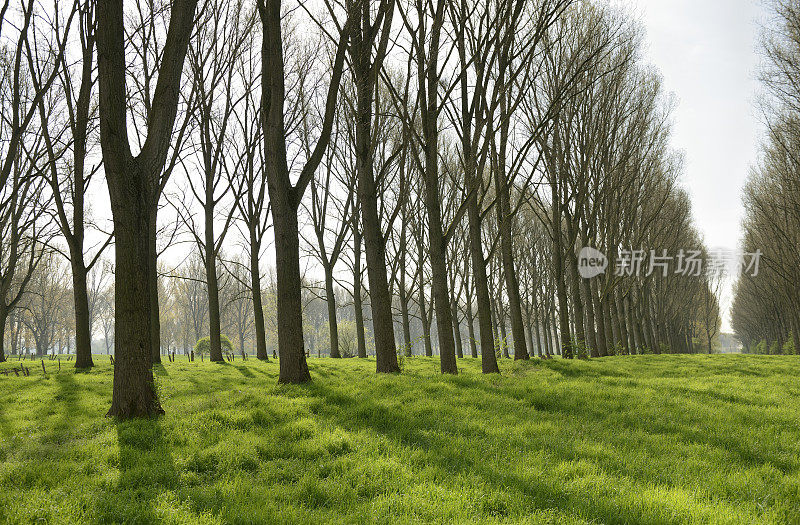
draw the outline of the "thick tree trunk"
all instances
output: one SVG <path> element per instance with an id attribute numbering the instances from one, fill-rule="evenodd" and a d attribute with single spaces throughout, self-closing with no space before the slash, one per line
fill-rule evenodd
<path id="1" fill-rule="evenodd" d="M 333 280 L 332 269 L 330 265 L 324 265 L 326 292 L 326 298 L 328 314 L 330 345 L 330 358 L 341 358 L 339 347 L 337 318 L 336 307 L 336 303 L 333 286 Z"/>
<path id="2" fill-rule="evenodd" d="M 260 360 L 268 360 L 268 356 L 266 344 L 266 337 L 263 308 L 260 277 L 260 271 L 258 257 L 260 242 L 255 239 L 255 231 L 251 229 L 250 236 L 251 240 L 250 245 L 250 255 L 251 287 L 252 288 L 254 323 L 256 339 L 256 357 Z"/>
<path id="3" fill-rule="evenodd" d="M 83 369 L 94 367 L 91 351 L 91 336 L 87 288 L 87 272 L 83 262 L 82 254 L 71 253 L 71 261 L 73 280 L 73 298 L 74 304 L 75 326 L 76 359 L 75 368 Z"/>
<path id="4" fill-rule="evenodd" d="M 213 208 L 210 204 L 214 201 L 213 188 L 213 174 L 206 173 L 205 230 L 204 234 L 205 254 L 204 253 L 207 287 L 209 319 L 209 357 L 212 362 L 224 362 L 221 346 L 221 321 L 215 247 L 214 221 Z"/>
<path id="5" fill-rule="evenodd" d="M 445 244 L 442 228 L 438 179 L 438 173 L 430 174 L 426 168 L 426 191 L 425 200 L 428 213 L 429 231 L 430 257 L 432 273 L 432 290 L 433 306 L 436 319 L 440 358 L 440 369 L 442 373 L 458 374 L 450 301 Z M 435 151 L 434 156 L 439 154 Z"/>
<path id="6" fill-rule="evenodd" d="M 152 371 L 151 278 L 153 253 L 150 233 L 151 213 L 147 176 L 135 166 L 129 166 L 130 176 L 126 178 L 121 174 L 115 174 L 117 190 L 112 190 L 112 206 L 114 222 L 116 261 L 115 311 L 116 315 L 115 338 L 115 354 L 112 405 L 107 415 L 120 418 L 149 417 L 163 413 L 155 388 Z"/>
<path id="7" fill-rule="evenodd" d="M 296 208 L 285 199 L 281 199 L 278 192 L 271 191 L 270 197 L 272 202 L 273 224 L 275 235 L 277 307 L 279 370 L 279 383 L 303 383 L 311 380 L 306 360 L 303 337 L 301 283 L 299 260 L 299 235 Z"/>

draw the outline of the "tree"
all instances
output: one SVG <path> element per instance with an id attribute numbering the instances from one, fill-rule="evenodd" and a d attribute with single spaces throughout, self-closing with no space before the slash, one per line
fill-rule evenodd
<path id="1" fill-rule="evenodd" d="M 284 111 L 285 85 L 280 0 L 258 0 L 257 5 L 262 25 L 262 91 L 261 112 L 265 157 L 265 169 L 268 185 L 274 227 L 277 279 L 277 302 L 278 348 L 280 359 L 279 383 L 302 383 L 310 380 L 304 349 L 303 334 L 298 218 L 297 214 L 301 199 L 319 164 L 330 139 L 339 87 L 343 71 L 348 29 L 348 24 L 341 30 L 331 71 L 331 78 L 326 99 L 324 117 L 318 141 L 304 165 L 296 183 L 291 182 L 287 159 Z"/>
<path id="2" fill-rule="evenodd" d="M 116 240 L 115 321 L 115 361 L 112 402 L 108 415 L 121 418 L 149 417 L 163 412 L 154 387 L 151 365 L 153 358 L 153 330 L 151 288 L 157 283 L 155 236 L 161 171 L 165 166 L 179 99 L 181 74 L 193 25 L 197 0 L 177 0 L 173 2 L 168 30 L 152 101 L 153 110 L 147 124 L 147 137 L 138 155 L 133 155 L 128 139 L 127 118 L 126 67 L 122 0 L 98 3 L 97 19 L 100 131 L 103 160 L 109 192 Z"/>

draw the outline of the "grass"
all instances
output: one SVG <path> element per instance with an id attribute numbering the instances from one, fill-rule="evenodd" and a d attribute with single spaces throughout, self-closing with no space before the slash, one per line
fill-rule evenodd
<path id="1" fill-rule="evenodd" d="M 106 360 L 89 373 L 76 373 L 64 366 L 59 373 L 31 369 L 31 377 L 0 377 L 0 522 L 19 523 L 481 523 L 800 523 L 800 386 L 797 356 L 623 356 L 589 361 L 502 362 L 503 376 L 482 377 L 478 360 L 463 359 L 459 377 L 439 376 L 437 361 L 423 358 L 406 359 L 403 375 L 376 377 L 373 360 L 310 360 L 313 382 L 303 386 L 277 386 L 277 364 L 250 360 L 219 364 L 179 361 L 157 368 L 157 381 L 166 415 L 156 420 L 117 422 L 104 417 L 110 401 L 112 369 Z"/>

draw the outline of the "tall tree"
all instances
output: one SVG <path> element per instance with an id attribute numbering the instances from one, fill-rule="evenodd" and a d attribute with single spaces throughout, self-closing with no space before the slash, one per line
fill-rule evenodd
<path id="1" fill-rule="evenodd" d="M 344 67 L 348 27 L 347 22 L 342 29 L 337 43 L 325 105 L 325 110 L 319 138 L 311 154 L 307 159 L 295 184 L 291 182 L 287 158 L 285 121 L 284 117 L 285 79 L 281 20 L 281 0 L 258 0 L 257 5 L 262 25 L 262 86 L 261 115 L 264 140 L 265 168 L 272 210 L 276 252 L 278 347 L 280 362 L 279 383 L 302 383 L 310 380 L 304 349 L 299 244 L 298 209 L 304 193 L 321 161 L 330 139 L 339 87 Z"/>
<path id="2" fill-rule="evenodd" d="M 100 132 L 104 166 L 108 185 L 116 239 L 115 319 L 115 365 L 111 408 L 107 414 L 120 418 L 147 417 L 163 413 L 154 385 L 151 365 L 154 351 L 151 288 L 157 282 L 155 236 L 161 173 L 165 166 L 178 107 L 181 76 L 193 25 L 197 0 L 176 0 L 172 4 L 169 26 L 161 60 L 156 88 L 152 98 L 152 110 L 147 123 L 147 137 L 138 155 L 133 155 L 128 138 L 124 16 L 123 0 L 99 2 L 97 12 L 97 37 L 99 90 Z"/>

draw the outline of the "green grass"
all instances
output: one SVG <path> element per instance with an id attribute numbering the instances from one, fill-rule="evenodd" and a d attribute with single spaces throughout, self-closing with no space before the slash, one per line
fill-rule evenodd
<path id="1" fill-rule="evenodd" d="M 157 368 L 157 381 L 166 415 L 160 419 L 119 423 L 104 417 L 111 398 L 111 366 L 106 360 L 87 375 L 46 363 L 51 373 L 44 377 L 39 363 L 30 377 L 0 377 L 0 522 L 33 523 L 470 523 L 800 523 L 800 389 L 798 357 L 756 356 L 637 356 L 569 362 L 559 360 L 514 364 L 504 360 L 502 377 L 482 377 L 478 360 L 463 360 L 457 378 L 438 375 L 438 361 L 422 358 L 406 359 L 402 376 L 375 376 L 373 360 L 310 360 L 313 382 L 303 386 L 277 386 L 277 364 L 247 360 L 222 365 L 181 360 Z"/>

